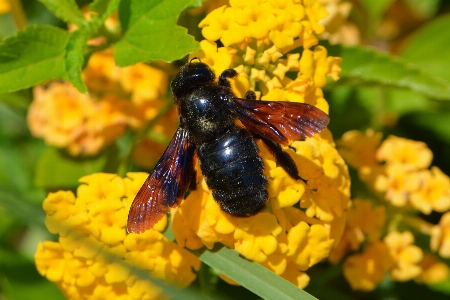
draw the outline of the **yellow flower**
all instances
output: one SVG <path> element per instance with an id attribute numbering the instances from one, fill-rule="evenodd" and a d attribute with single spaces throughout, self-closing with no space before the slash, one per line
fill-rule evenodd
<path id="1" fill-rule="evenodd" d="M 405 206 L 408 202 L 410 194 L 416 190 L 419 186 L 419 182 L 418 177 L 414 173 L 412 174 L 406 170 L 400 165 L 389 165 L 385 167 L 384 174 L 380 174 L 377 178 L 374 184 L 375 190 L 381 192 L 385 192 L 385 197 L 392 205 L 397 206 Z"/>
<path id="2" fill-rule="evenodd" d="M 354 199 L 347 213 L 347 218 L 346 227 L 342 238 L 339 244 L 334 247 L 330 255 L 329 260 L 334 263 L 338 263 L 347 252 L 358 250 L 361 244 L 365 242 L 374 242 L 379 240 L 381 235 L 381 231 L 385 223 L 385 206 L 379 206 L 373 207 L 369 201 Z"/>
<path id="3" fill-rule="evenodd" d="M 431 235 L 430 247 L 434 252 L 438 252 L 439 256 L 446 258 L 450 258 L 450 212 L 447 212 L 442 215 L 440 222 L 432 228 Z"/>
<path id="4" fill-rule="evenodd" d="M 72 192 L 62 191 L 49 194 L 43 205 L 46 215 L 46 225 L 51 232 L 59 235 L 58 242 L 45 241 L 39 244 L 35 257 L 36 265 L 40 273 L 57 284 L 68 299 L 131 299 L 162 299 L 161 291 L 146 280 L 134 274 L 133 268 L 139 268 L 151 275 L 182 287 L 189 285 L 196 277 L 193 269 L 198 270 L 201 262 L 189 252 L 165 238 L 157 229 L 165 227 L 165 218 L 152 229 L 142 234 L 126 234 L 125 230 L 128 211 L 133 198 L 148 174 L 142 173 L 128 173 L 129 177 L 124 179 L 113 174 L 98 173 L 81 178 L 83 184 L 79 186 L 76 197 Z"/>
<path id="5" fill-rule="evenodd" d="M 277 241 L 276 237 L 281 233 L 282 229 L 279 225 L 275 216 L 271 214 L 262 212 L 253 217 L 240 220 L 238 226 L 234 232 L 235 246 L 236 251 L 237 251 L 244 256 L 257 262 L 262 262 L 266 260 L 268 256 L 274 253 L 277 248 Z"/>
<path id="6" fill-rule="evenodd" d="M 138 64 L 121 69 L 120 76 L 120 83 L 125 92 L 132 93 L 131 99 L 135 105 L 139 105 L 147 101 L 151 101 L 159 99 L 166 94 L 168 83 L 168 77 L 166 73 L 162 71 L 143 63 L 138 63 Z"/>
<path id="7" fill-rule="evenodd" d="M 418 173 L 419 187 L 416 192 L 411 194 L 410 201 L 413 207 L 426 214 L 430 214 L 432 210 L 439 212 L 444 212 L 450 209 L 450 180 L 448 176 L 443 173 L 438 167 L 432 167 L 431 170 L 425 170 Z"/>
<path id="8" fill-rule="evenodd" d="M 390 254 L 394 262 L 394 265 L 390 274 L 392 279 L 398 281 L 407 281 L 416 277 L 422 273 L 422 269 L 419 264 L 423 257 L 423 253 L 421 249 L 413 244 L 414 238 L 410 231 L 401 233 L 397 232 L 391 232 L 384 238 L 384 242 L 389 249 Z"/>
<path id="9" fill-rule="evenodd" d="M 427 252 L 424 257 L 420 264 L 423 271 L 419 276 L 415 278 L 415 281 L 419 283 L 423 283 L 431 285 L 443 282 L 450 278 L 450 269 L 445 263 L 441 261 L 435 256 Z"/>
<path id="10" fill-rule="evenodd" d="M 343 273 L 353 290 L 369 291 L 374 290 L 378 284 L 382 281 L 386 272 L 391 269 L 393 263 L 387 247 L 383 242 L 378 241 L 373 243 L 369 243 L 366 247 L 363 253 L 352 255 L 345 260 L 343 267 Z"/>
<path id="11" fill-rule="evenodd" d="M 360 172 L 368 172 L 365 168 L 369 169 L 375 166 L 377 163 L 375 156 L 378 148 L 381 142 L 382 135 L 381 133 L 377 133 L 373 130 L 369 129 L 365 133 L 355 130 L 346 132 L 338 142 L 339 152 L 348 164 L 353 167 L 360 169 Z"/>
<path id="12" fill-rule="evenodd" d="M 87 86 L 89 90 L 98 92 L 109 91 L 114 92 L 119 91 L 119 87 L 117 83 L 120 79 L 120 67 L 116 66 L 114 61 L 113 54 L 111 49 L 107 49 L 107 50 L 96 52 L 90 57 L 87 65 L 82 74 L 83 75 L 83 79 Z"/>
<path id="13" fill-rule="evenodd" d="M 408 170 L 414 170 L 428 168 L 432 159 L 432 153 L 425 143 L 410 140 L 394 136 L 389 136 L 381 145 L 376 154 L 376 159 L 380 162 L 385 162 L 386 164 L 399 165 Z"/>

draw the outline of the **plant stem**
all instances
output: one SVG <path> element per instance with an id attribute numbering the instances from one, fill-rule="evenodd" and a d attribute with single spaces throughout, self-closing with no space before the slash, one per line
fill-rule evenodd
<path id="1" fill-rule="evenodd" d="M 16 26 L 18 30 L 23 30 L 27 24 L 27 19 L 22 5 L 21 0 L 11 0 L 12 12 L 16 25 Z"/>

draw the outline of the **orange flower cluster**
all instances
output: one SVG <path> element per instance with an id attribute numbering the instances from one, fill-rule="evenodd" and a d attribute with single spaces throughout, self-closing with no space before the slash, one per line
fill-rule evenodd
<path id="1" fill-rule="evenodd" d="M 165 103 L 162 99 L 166 93 L 168 82 L 168 76 L 162 71 L 145 64 L 139 64 L 130 67 L 120 68 L 115 65 L 111 50 L 106 50 L 92 55 L 86 68 L 83 72 L 83 76 L 89 90 L 89 94 L 82 94 L 68 83 L 54 82 L 47 87 L 39 86 L 34 89 L 34 99 L 29 109 L 28 122 L 32 134 L 45 140 L 47 144 L 66 149 L 73 155 L 94 155 L 123 134 L 127 127 L 139 128 L 148 120 L 154 117 Z"/>

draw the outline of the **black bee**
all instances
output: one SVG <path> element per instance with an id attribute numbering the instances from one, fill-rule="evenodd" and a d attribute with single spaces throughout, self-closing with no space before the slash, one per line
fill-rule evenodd
<path id="1" fill-rule="evenodd" d="M 260 139 L 275 157 L 277 162 L 294 179 L 301 179 L 293 159 L 281 148 L 280 144 L 286 145 L 293 140 L 305 139 L 325 129 L 330 119 L 325 113 L 313 106 L 304 103 L 284 102 L 258 101 L 254 92 L 248 91 L 244 99 L 240 99 L 233 93 L 228 79 L 237 75 L 236 70 L 226 69 L 215 82 L 215 73 L 203 62 L 191 62 L 182 67 L 171 83 L 175 103 L 178 107 L 180 125 L 166 150 L 134 199 L 129 213 L 127 228 L 128 232 L 140 233 L 153 227 L 170 208 L 178 205 L 189 187 L 195 186 L 194 156 L 197 154 L 202 172 L 215 200 L 219 203 L 222 210 L 236 217 L 249 217 L 262 211 L 268 198 L 267 186 L 268 182 L 263 172 L 264 167 L 255 139 Z M 242 123 L 241 127 L 235 123 L 237 119 Z"/>

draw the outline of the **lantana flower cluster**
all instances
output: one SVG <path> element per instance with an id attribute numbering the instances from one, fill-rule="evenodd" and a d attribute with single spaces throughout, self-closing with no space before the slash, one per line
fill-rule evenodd
<path id="1" fill-rule="evenodd" d="M 360 178 L 374 193 L 374 199 L 360 199 L 354 200 L 348 212 L 348 218 L 343 237 L 330 255 L 330 262 L 337 263 L 347 255 L 344 264 L 344 274 L 353 289 L 368 291 L 375 289 L 387 273 L 393 281 L 406 281 L 414 279 L 418 282 L 430 284 L 446 280 L 450 275 L 449 268 L 437 257 L 450 258 L 450 179 L 436 167 L 430 167 L 433 152 L 424 143 L 393 136 L 382 141 L 382 135 L 371 130 L 365 132 L 354 131 L 346 132 L 338 143 L 340 152 L 348 164 L 357 169 Z M 429 214 L 433 211 L 444 213 L 438 225 L 431 225 L 420 218 L 419 213 Z M 424 245 L 416 246 L 414 233 L 420 233 L 429 236 L 430 242 L 429 247 L 435 254 L 424 252 Z"/>
<path id="2" fill-rule="evenodd" d="M 29 108 L 28 117 L 29 128 L 34 136 L 43 138 L 47 144 L 60 148 L 65 148 L 72 155 L 94 155 L 121 136 L 127 128 L 137 129 L 143 126 L 145 122 L 153 118 L 165 104 L 164 98 L 168 85 L 168 75 L 163 71 L 143 63 L 123 68 L 117 67 L 114 62 L 112 51 L 109 49 L 104 51 L 94 53 L 90 58 L 87 66 L 83 72 L 83 77 L 90 92 L 86 94 L 81 93 L 67 82 L 56 81 L 44 86 L 37 86 L 34 90 L 34 99 Z"/>
<path id="3" fill-rule="evenodd" d="M 97 173 L 79 179 L 82 184 L 78 187 L 76 195 L 70 191 L 59 191 L 48 195 L 43 204 L 46 215 L 45 223 L 51 233 L 59 235 L 58 241 L 45 241 L 40 243 L 34 258 L 38 271 L 51 281 L 55 282 L 68 299 L 166 299 L 158 287 L 150 283 L 148 277 L 157 278 L 184 288 L 197 278 L 194 270 L 199 270 L 200 262 L 196 256 L 164 237 L 160 231 L 166 227 L 167 219 L 162 220 L 156 227 L 142 234 L 126 234 L 127 215 L 134 197 L 148 174 L 144 173 L 129 173 L 125 179 L 113 174 Z M 136 269 L 144 271 L 149 277 L 136 275 Z"/>
<path id="4" fill-rule="evenodd" d="M 245 257 L 257 262 L 302 288 L 308 284 L 310 278 L 303 272 L 328 256 L 335 241 L 339 240 L 345 224 L 345 211 L 348 205 L 350 181 L 346 165 L 336 150 L 330 131 L 326 131 L 304 141 L 296 141 L 284 148 L 299 167 L 300 175 L 307 183 L 290 178 L 261 143 L 259 145 L 265 166 L 265 173 L 269 181 L 269 199 L 266 211 L 249 218 L 235 218 L 223 212 L 215 201 L 200 173 L 197 179 L 200 184 L 177 208 L 172 210 L 172 228 L 178 244 L 191 249 L 211 248 L 218 242 L 236 250 Z M 234 68 L 239 76 L 230 82 L 236 94 L 242 98 L 248 90 L 253 90 L 265 100 L 277 100 L 305 102 L 313 105 L 328 113 L 328 107 L 321 88 L 327 83 L 327 77 L 338 79 L 340 58 L 329 57 L 325 48 L 317 45 L 316 34 L 323 32 L 323 26 L 317 22 L 327 14 L 318 1 L 230 1 L 229 6 L 222 6 L 212 11 L 199 25 L 205 38 L 201 43 L 201 51 L 191 55 L 210 65 L 217 75 L 229 68 Z M 220 47 L 215 43 L 219 39 L 224 46 Z M 291 50 L 304 48 L 299 54 Z M 290 72 L 292 79 L 286 75 Z"/>

